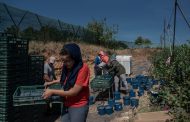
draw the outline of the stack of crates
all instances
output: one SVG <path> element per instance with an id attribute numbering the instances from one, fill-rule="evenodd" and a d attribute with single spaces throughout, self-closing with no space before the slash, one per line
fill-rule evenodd
<path id="1" fill-rule="evenodd" d="M 38 55 L 30 55 L 29 58 L 29 72 L 28 76 L 29 74 L 29 79 L 30 85 L 40 85 L 44 84 L 43 78 L 44 66 L 44 56 Z"/>
<path id="2" fill-rule="evenodd" d="M 21 85 L 23 85 L 27 82 L 28 78 L 28 47 L 29 43 L 28 45 L 28 40 L 21 38 L 16 38 L 16 40 L 17 52 L 16 52 L 18 55 L 16 59 L 15 59 L 17 63 L 16 68 L 18 74 L 17 77 L 16 81 L 17 80 L 19 81 L 19 85 L 23 84 Z"/>
<path id="3" fill-rule="evenodd" d="M 45 117 L 44 113 L 46 112 L 45 109 L 46 106 L 44 105 L 29 105 L 25 106 L 20 106 L 15 108 L 15 119 L 17 115 L 17 118 L 19 118 L 14 120 L 17 120 L 17 122 L 45 122 Z"/>
<path id="4" fill-rule="evenodd" d="M 17 87 L 27 80 L 27 75 L 25 78 L 25 74 L 27 74 L 27 61 L 28 45 L 28 41 L 26 40 L 19 39 L 17 40 L 14 35 L 5 33 L 0 33 L 0 112 L 1 110 L 0 117 L 0 121 L 6 122 L 7 121 L 14 121 L 11 119 L 13 119 L 12 115 L 14 115 L 14 109 L 12 101 L 13 101 L 12 96 Z"/>

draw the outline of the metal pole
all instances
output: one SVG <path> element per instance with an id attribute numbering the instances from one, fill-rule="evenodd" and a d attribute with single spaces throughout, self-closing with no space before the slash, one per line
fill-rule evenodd
<path id="1" fill-rule="evenodd" d="M 166 35 L 165 37 L 166 31 L 166 27 L 165 29 L 166 25 L 166 19 L 164 19 L 164 49 L 166 46 Z"/>
<path id="2" fill-rule="evenodd" d="M 173 43 L 172 48 L 173 52 L 172 50 L 173 53 L 172 53 L 174 56 L 174 51 L 175 43 L 176 29 L 176 18 L 177 10 L 176 12 L 177 8 L 177 0 L 175 0 L 175 5 L 174 18 L 174 29 L 173 33 L 174 31 L 173 36 Z"/>

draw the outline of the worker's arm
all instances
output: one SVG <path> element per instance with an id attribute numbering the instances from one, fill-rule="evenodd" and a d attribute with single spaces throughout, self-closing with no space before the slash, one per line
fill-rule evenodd
<path id="1" fill-rule="evenodd" d="M 107 70 L 109 73 L 114 71 L 115 67 L 113 63 L 114 62 L 110 62 L 108 66 L 108 70 Z"/>
<path id="2" fill-rule="evenodd" d="M 98 66 L 97 64 L 98 67 L 102 68 L 107 65 L 106 64 L 105 62 L 101 62 Z"/>
<path id="3" fill-rule="evenodd" d="M 50 82 L 46 82 L 45 81 L 44 86 L 47 87 L 51 85 L 60 83 L 60 79 L 59 78 Z"/>
<path id="4" fill-rule="evenodd" d="M 45 82 L 51 82 L 52 81 L 47 74 L 44 74 L 43 78 Z"/>
<path id="5" fill-rule="evenodd" d="M 45 99 L 46 99 L 53 95 L 58 95 L 59 96 L 66 97 L 77 96 L 81 90 L 82 90 L 83 86 L 75 84 L 74 87 L 67 91 L 61 90 L 50 89 L 46 89 L 42 97 Z"/>

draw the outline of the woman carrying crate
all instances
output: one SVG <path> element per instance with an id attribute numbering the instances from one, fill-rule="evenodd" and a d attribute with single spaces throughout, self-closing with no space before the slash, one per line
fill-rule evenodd
<path id="1" fill-rule="evenodd" d="M 62 90 L 58 90 L 46 89 L 42 97 L 45 99 L 47 99 L 53 95 L 58 95 L 64 98 L 64 106 L 62 112 L 61 119 L 62 117 L 62 122 L 85 122 L 86 120 L 89 108 L 88 104 L 89 98 L 89 87 L 90 71 L 87 64 L 86 64 L 82 62 L 82 58 L 80 48 L 79 46 L 73 43 L 71 44 L 66 44 L 61 51 L 60 54 L 64 63 L 62 71 L 61 79 L 59 83 L 61 83 L 63 88 Z M 55 82 L 53 83 L 58 83 L 59 82 Z M 48 85 L 52 84 L 52 83 L 48 84 Z"/>

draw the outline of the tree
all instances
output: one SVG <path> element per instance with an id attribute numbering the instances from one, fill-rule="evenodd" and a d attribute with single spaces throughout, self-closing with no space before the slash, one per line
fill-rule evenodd
<path id="1" fill-rule="evenodd" d="M 145 39 L 144 42 L 145 47 L 149 47 L 152 43 L 149 39 Z"/>
<path id="2" fill-rule="evenodd" d="M 9 33 L 17 35 L 19 31 L 18 28 L 13 25 L 11 26 L 6 28 L 5 32 L 8 33 Z"/>
<path id="3" fill-rule="evenodd" d="M 29 38 L 27 39 L 33 40 L 37 40 L 37 35 L 38 31 L 33 29 L 33 27 L 29 27 L 25 29 L 21 32 L 22 37 Z"/>
<path id="4" fill-rule="evenodd" d="M 143 44 L 143 38 L 141 36 L 137 37 L 137 39 L 135 41 L 135 45 L 140 46 L 144 45 Z"/>
<path id="5" fill-rule="evenodd" d="M 139 46 L 148 47 L 153 43 L 148 39 L 143 38 L 143 37 L 140 36 L 136 38 L 138 39 L 135 40 L 135 45 Z"/>
<path id="6" fill-rule="evenodd" d="M 116 34 L 117 34 L 118 27 L 117 30 L 113 27 L 115 26 L 112 27 L 108 26 L 106 22 L 106 18 L 103 18 L 105 19 L 99 21 L 95 20 L 95 19 L 87 24 L 87 29 L 92 32 L 94 33 L 96 41 L 98 45 L 104 45 L 104 46 L 108 44 L 109 42 L 109 41 L 113 40 L 113 36 Z"/>

